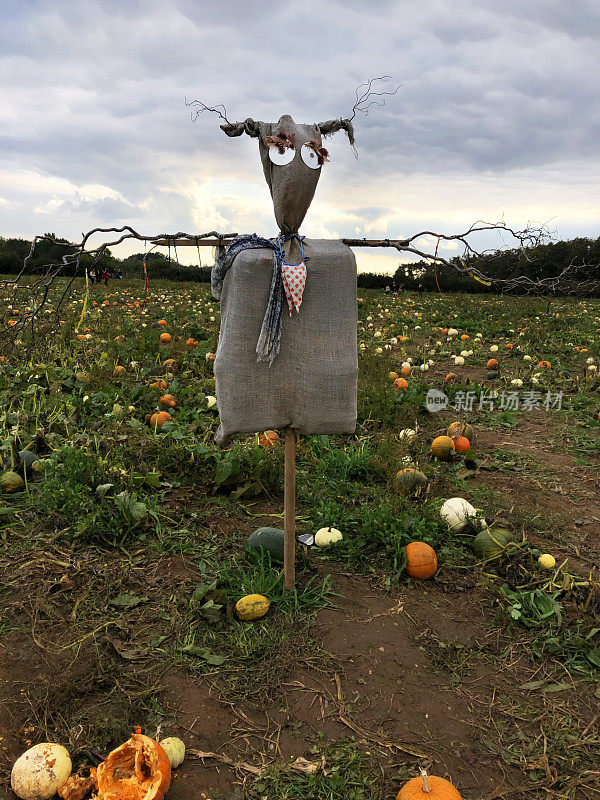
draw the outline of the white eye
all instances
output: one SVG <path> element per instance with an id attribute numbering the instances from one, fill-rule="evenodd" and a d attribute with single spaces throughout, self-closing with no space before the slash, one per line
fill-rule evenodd
<path id="1" fill-rule="evenodd" d="M 301 157 L 303 161 L 306 165 L 312 169 L 319 169 L 321 165 L 319 164 L 318 159 L 317 153 L 309 146 L 305 144 L 301 148 Z"/>
<path id="2" fill-rule="evenodd" d="M 285 148 L 283 153 L 280 153 L 276 146 L 269 146 L 269 157 L 272 162 L 277 165 L 288 165 L 294 158 L 295 154 L 295 150 L 289 147 Z"/>

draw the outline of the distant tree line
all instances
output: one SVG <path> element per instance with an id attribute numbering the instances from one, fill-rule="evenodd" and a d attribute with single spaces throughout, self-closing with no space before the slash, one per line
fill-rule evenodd
<path id="1" fill-rule="evenodd" d="M 181 265 L 175 259 L 158 252 L 153 252 L 146 255 L 146 266 L 149 279 L 165 279 L 187 281 L 210 281 L 210 267 L 197 267 Z M 0 274 L 17 275 L 23 268 L 24 260 L 31 250 L 31 241 L 17 238 L 0 238 Z M 143 278 L 144 253 L 139 253 L 120 259 L 115 257 L 108 248 L 95 265 L 95 270 L 105 271 L 114 276 L 121 274 L 125 278 Z M 28 262 L 23 275 L 33 275 L 42 273 L 44 265 L 54 263 L 58 265 L 64 253 L 73 252 L 70 248 L 42 239 L 37 242 L 33 256 Z M 81 259 L 81 267 L 89 268 L 92 260 L 86 256 Z M 52 233 L 46 234 L 61 243 L 69 244 L 68 240 L 57 237 Z M 73 275 L 74 267 L 65 267 L 63 274 L 69 277 Z"/>
<path id="2" fill-rule="evenodd" d="M 534 247 L 494 252 L 481 257 L 461 259 L 457 257 L 449 260 L 462 269 L 477 269 L 484 275 L 492 279 L 510 280 L 506 289 L 512 293 L 531 291 L 527 284 L 519 285 L 518 279 L 522 277 L 538 282 L 562 276 L 560 286 L 553 287 L 551 282 L 542 292 L 557 291 L 578 293 L 576 288 L 581 287 L 581 293 L 600 296 L 600 239 L 577 238 L 570 240 L 545 244 Z M 498 292 L 498 284 L 489 287 L 477 281 L 472 277 L 447 266 L 424 261 L 399 265 L 393 277 L 396 284 L 410 290 L 438 291 L 438 283 L 440 291 L 487 292 Z M 589 282 L 596 282 L 596 289 L 590 289 Z"/>
<path id="3" fill-rule="evenodd" d="M 521 291 L 517 279 L 523 276 L 537 282 L 565 275 L 565 291 L 576 293 L 579 284 L 583 294 L 600 295 L 600 289 L 590 289 L 589 283 L 596 281 L 600 286 L 600 239 L 577 238 L 528 248 L 498 251 L 476 258 L 452 258 L 451 263 L 462 269 L 476 269 L 489 278 L 510 279 L 511 283 L 506 289 L 512 293 Z M 498 285 L 487 286 L 451 267 L 426 261 L 419 261 L 399 265 L 394 274 L 359 273 L 358 287 L 368 289 L 384 289 L 388 285 L 393 289 L 428 291 L 440 291 L 487 292 L 498 292 Z M 160 252 L 153 252 L 146 255 L 147 272 L 150 279 L 161 279 L 210 282 L 211 266 L 184 266 Z M 22 271 L 24 260 L 31 248 L 31 242 L 23 239 L 0 237 L 0 274 L 14 275 Z M 122 274 L 124 278 L 143 278 L 144 253 L 137 253 L 119 260 L 108 249 L 98 261 L 96 268 L 114 275 Z M 28 263 L 24 274 L 39 274 L 47 263 L 59 263 L 67 248 L 41 239 L 37 244 L 33 256 Z M 91 260 L 87 257 L 81 259 L 82 266 L 89 267 Z M 73 267 L 65 269 L 64 275 L 71 276 Z M 58 241 L 67 244 L 67 240 L 48 234 Z M 522 291 L 531 291 L 530 287 L 522 287 Z M 551 285 L 546 291 L 557 291 Z"/>
<path id="4" fill-rule="evenodd" d="M 146 268 L 149 279 L 162 279 L 188 281 L 210 282 L 211 266 L 189 266 L 183 265 L 159 252 L 153 252 L 146 255 Z M 136 253 L 119 262 L 124 278 L 140 278 L 143 274 L 144 253 Z"/>

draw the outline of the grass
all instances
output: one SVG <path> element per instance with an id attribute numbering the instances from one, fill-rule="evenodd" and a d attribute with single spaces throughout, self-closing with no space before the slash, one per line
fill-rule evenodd
<path id="1" fill-rule="evenodd" d="M 295 771 L 287 764 L 272 768 L 252 784 L 248 796 L 250 800 L 261 800 L 265 797 L 283 800 L 379 800 L 383 786 L 383 776 L 381 772 L 370 767 L 368 759 L 353 742 L 342 742 L 326 748 L 316 744 L 311 748 L 308 760 L 310 769 L 314 765 L 315 773 Z"/>

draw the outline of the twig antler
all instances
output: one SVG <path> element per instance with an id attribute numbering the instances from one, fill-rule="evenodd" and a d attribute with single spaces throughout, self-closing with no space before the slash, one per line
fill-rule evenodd
<path id="1" fill-rule="evenodd" d="M 368 109 L 374 105 L 381 107 L 385 106 L 385 100 L 376 101 L 372 100 L 367 103 L 368 99 L 376 96 L 381 97 L 385 95 L 394 95 L 402 85 L 400 83 L 394 91 L 376 91 L 372 90 L 373 84 L 377 81 L 387 81 L 391 79 L 391 76 L 383 76 L 372 78 L 357 87 L 355 91 L 356 101 L 352 110 L 352 115 L 349 119 L 350 121 L 354 119 L 358 110 L 362 113 L 368 116 Z"/>
<path id="2" fill-rule="evenodd" d="M 197 109 L 191 113 L 191 120 L 195 122 L 199 115 L 204 111 L 209 111 L 215 113 L 217 113 L 222 120 L 229 125 L 233 124 L 228 119 L 226 109 L 223 104 L 218 104 L 212 108 L 208 106 L 200 100 L 195 100 L 188 102 L 187 98 L 183 98 L 187 107 L 193 106 Z M 222 108 L 222 112 L 218 110 Z"/>

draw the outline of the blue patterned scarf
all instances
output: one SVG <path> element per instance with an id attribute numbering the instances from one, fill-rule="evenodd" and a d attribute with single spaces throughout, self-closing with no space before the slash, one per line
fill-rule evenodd
<path id="1" fill-rule="evenodd" d="M 254 234 L 245 234 L 237 237 L 231 241 L 227 248 L 216 260 L 211 272 L 211 291 L 214 298 L 220 300 L 222 288 L 225 276 L 238 254 L 247 249 L 271 249 L 274 254 L 274 264 L 268 302 L 256 348 L 257 361 L 269 360 L 271 366 L 280 349 L 282 323 L 284 290 L 282 278 L 282 272 L 283 250 L 282 243 L 294 237 L 299 238 L 297 234 L 291 234 L 273 239 L 265 239 Z"/>

